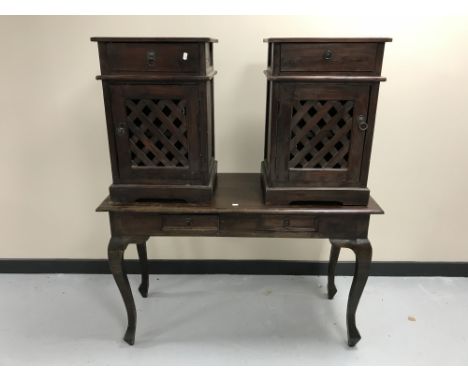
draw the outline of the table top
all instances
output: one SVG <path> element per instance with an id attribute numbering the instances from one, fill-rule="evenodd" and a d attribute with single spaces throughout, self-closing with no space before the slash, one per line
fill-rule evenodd
<path id="1" fill-rule="evenodd" d="M 371 196 L 367 206 L 346 206 L 325 204 L 309 204 L 278 206 L 274 205 L 265 205 L 263 201 L 260 173 L 218 173 L 217 178 L 217 184 L 212 200 L 206 203 L 140 202 L 125 203 L 121 202 L 112 202 L 108 196 L 95 211 L 102 212 L 140 212 L 174 214 L 204 214 L 211 213 L 268 214 L 355 214 L 361 215 L 383 214 L 384 212 Z"/>

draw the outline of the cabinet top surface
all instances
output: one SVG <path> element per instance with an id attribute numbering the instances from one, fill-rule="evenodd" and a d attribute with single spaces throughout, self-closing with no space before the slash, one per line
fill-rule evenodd
<path id="1" fill-rule="evenodd" d="M 377 37 L 367 38 L 356 38 L 346 37 L 326 38 L 322 37 L 312 38 L 308 37 L 306 38 L 302 37 L 298 38 L 291 37 L 285 38 L 274 38 L 266 38 L 262 41 L 269 43 L 334 43 L 354 43 L 377 42 L 391 42 L 392 38 Z"/>
<path id="2" fill-rule="evenodd" d="M 91 37 L 90 41 L 103 42 L 113 42 L 136 43 L 152 42 L 171 43 L 187 43 L 191 42 L 200 43 L 207 43 L 205 42 L 215 43 L 219 41 L 216 39 L 205 37 Z"/>
<path id="3" fill-rule="evenodd" d="M 383 210 L 371 197 L 367 206 L 319 205 L 315 204 L 286 206 L 279 206 L 265 205 L 263 201 L 260 173 L 218 173 L 217 178 L 217 186 L 211 202 L 194 204 L 190 203 L 174 203 L 168 202 L 164 203 L 148 202 L 129 203 L 113 202 L 107 197 L 96 210 L 100 212 L 140 212 L 174 214 L 207 214 L 211 213 L 268 214 L 342 214 L 355 214 L 359 215 L 382 214 Z"/>

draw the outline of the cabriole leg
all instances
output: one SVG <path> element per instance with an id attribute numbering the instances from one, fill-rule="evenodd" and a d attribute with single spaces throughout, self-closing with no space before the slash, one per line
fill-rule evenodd
<path id="1" fill-rule="evenodd" d="M 139 290 L 142 296 L 146 298 L 148 294 L 149 282 L 149 276 L 148 263 L 147 256 L 146 241 L 137 244 L 137 248 L 138 254 L 141 270 L 141 283 L 139 287 Z"/>
<path id="2" fill-rule="evenodd" d="M 332 243 L 328 268 L 328 281 L 327 285 L 328 289 L 328 297 L 329 299 L 333 299 L 333 298 L 337 292 L 337 291 L 334 280 L 335 278 L 335 272 L 338 259 L 340 251 L 340 247 L 337 246 Z"/>
<path id="3" fill-rule="evenodd" d="M 349 295 L 347 307 L 347 315 L 348 345 L 352 347 L 356 345 L 361 338 L 360 334 L 356 326 L 356 311 L 362 294 L 368 278 L 372 257 L 372 248 L 368 239 L 358 239 L 354 240 L 331 240 L 332 244 L 340 248 L 350 248 L 354 252 L 356 257 L 355 270 L 353 279 Z"/>
<path id="4" fill-rule="evenodd" d="M 124 339 L 128 344 L 133 345 L 135 340 L 136 322 L 136 309 L 129 282 L 125 271 L 123 262 L 124 256 L 124 252 L 129 242 L 125 238 L 117 237 L 111 237 L 108 247 L 108 257 L 111 271 L 122 297 L 126 308 L 128 319 L 128 325 L 124 337 Z"/>

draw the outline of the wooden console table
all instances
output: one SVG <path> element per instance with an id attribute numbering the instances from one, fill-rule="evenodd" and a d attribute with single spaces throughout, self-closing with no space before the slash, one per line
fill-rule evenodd
<path id="1" fill-rule="evenodd" d="M 314 238 L 329 238 L 332 243 L 328 275 L 328 296 L 331 300 L 337 291 L 334 282 L 335 268 L 341 248 L 350 248 L 355 252 L 356 258 L 355 272 L 348 299 L 347 312 L 348 346 L 354 346 L 361 338 L 355 322 L 356 309 L 368 277 L 372 254 L 371 245 L 367 237 L 370 215 L 384 212 L 371 197 L 367 206 L 307 205 L 279 206 L 265 205 L 263 201 L 260 174 L 244 173 L 218 174 L 216 191 L 211 202 L 203 204 L 141 202 L 129 203 L 118 203 L 106 198 L 96 210 L 110 213 L 111 237 L 108 248 L 108 257 L 111 270 L 124 301 L 128 317 L 128 325 L 124 339 L 130 345 L 134 345 L 136 326 L 136 308 L 128 279 L 124 267 L 124 252 L 128 244 L 136 243 L 142 271 L 142 280 L 139 290 L 143 297 L 147 297 L 148 289 L 148 272 L 146 242 L 150 236 L 200 236 L 255 237 Z"/>

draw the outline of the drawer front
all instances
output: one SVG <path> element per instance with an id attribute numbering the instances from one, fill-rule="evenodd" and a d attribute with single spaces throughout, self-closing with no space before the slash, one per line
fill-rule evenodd
<path id="1" fill-rule="evenodd" d="M 377 43 L 289 43 L 281 45 L 280 72 L 374 72 L 376 68 L 376 63 Z"/>
<path id="2" fill-rule="evenodd" d="M 161 216 L 157 214 L 139 213 L 124 213 L 110 212 L 111 230 L 114 236 L 134 236 L 156 235 L 160 234 L 162 221 Z"/>
<path id="3" fill-rule="evenodd" d="M 174 44 L 166 43 L 109 43 L 107 46 L 107 52 L 108 64 L 111 72 L 145 72 L 149 71 L 175 73 L 198 73 L 200 70 L 200 45 L 195 43 Z"/>
<path id="4" fill-rule="evenodd" d="M 370 215 L 330 214 L 317 216 L 293 215 L 286 215 L 228 214 L 219 216 L 219 231 L 218 227 L 218 215 L 162 215 L 154 213 L 110 212 L 111 231 L 113 236 L 186 236 L 200 236 L 204 235 L 215 236 L 256 237 L 301 237 L 306 238 L 317 237 L 352 238 L 358 237 L 363 238 L 367 237 Z"/>
<path id="5" fill-rule="evenodd" d="M 276 216 L 263 215 L 258 220 L 257 229 L 260 230 L 272 231 L 293 232 L 312 232 L 317 231 L 317 223 L 315 217 L 303 216 Z"/>
<path id="6" fill-rule="evenodd" d="M 294 237 L 310 237 L 315 235 L 318 231 L 318 221 L 317 217 L 308 216 L 266 215 L 234 215 L 232 216 L 225 216 L 221 218 L 220 225 L 220 229 L 221 235 L 231 236 L 236 234 L 240 236 L 279 236 L 284 235 Z"/>
<path id="7" fill-rule="evenodd" d="M 196 232 L 213 233 L 218 232 L 219 220 L 217 215 L 167 215 L 162 217 L 162 231 L 167 233 L 176 232 Z"/>

